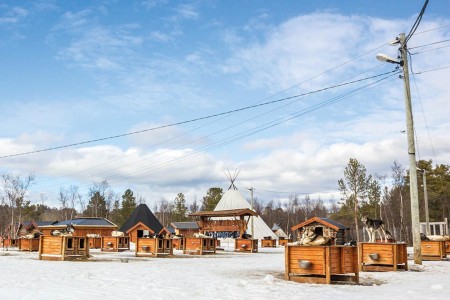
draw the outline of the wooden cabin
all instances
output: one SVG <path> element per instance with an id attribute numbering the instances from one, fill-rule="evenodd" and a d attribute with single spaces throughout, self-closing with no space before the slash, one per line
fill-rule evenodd
<path id="1" fill-rule="evenodd" d="M 101 251 L 110 252 L 122 252 L 130 249 L 129 237 L 127 236 L 120 237 L 114 236 L 110 236 L 106 237 L 101 237 Z"/>
<path id="2" fill-rule="evenodd" d="M 247 252 L 254 253 L 258 252 L 258 240 L 256 239 L 248 239 L 238 238 L 236 239 L 235 240 L 235 252 Z"/>
<path id="3" fill-rule="evenodd" d="M 155 235 L 169 235 L 170 233 L 159 221 L 156 217 L 151 211 L 146 204 L 139 204 L 131 214 L 129 218 L 125 222 L 120 229 L 126 235 L 130 237 L 130 242 L 136 243 L 139 238 L 147 237 Z"/>
<path id="4" fill-rule="evenodd" d="M 200 255 L 209 254 L 215 254 L 216 252 L 216 238 L 198 237 L 199 238 L 193 237 L 185 237 L 184 240 L 183 253 L 186 254 L 196 254 Z"/>
<path id="5" fill-rule="evenodd" d="M 314 246 L 286 245 L 285 252 L 285 280 L 303 283 L 320 283 L 329 284 L 333 282 L 347 281 L 359 283 L 359 278 L 358 255 L 356 246 Z"/>
<path id="6" fill-rule="evenodd" d="M 140 257 L 165 257 L 173 255 L 173 239 L 167 238 L 136 238 L 135 252 L 135 256 Z"/>
<path id="7" fill-rule="evenodd" d="M 89 243 L 87 237 L 65 236 L 60 236 L 43 235 L 40 236 L 39 253 L 38 260 L 55 260 L 59 261 L 72 260 L 86 260 L 89 256 Z"/>
<path id="8" fill-rule="evenodd" d="M 176 235 L 181 235 L 185 237 L 193 237 L 193 234 L 199 232 L 200 228 L 197 222 L 173 222 L 170 224 L 174 231 L 175 236 Z"/>
<path id="9" fill-rule="evenodd" d="M 261 247 L 274 247 L 278 246 L 276 244 L 277 240 L 275 239 L 269 238 L 265 238 L 261 240 Z"/>
<path id="10" fill-rule="evenodd" d="M 297 235 L 297 240 L 299 240 L 305 227 L 309 227 L 311 226 L 315 228 L 314 230 L 316 234 L 320 235 L 326 238 L 331 238 L 331 245 L 343 245 L 346 241 L 346 232 L 349 228 L 346 226 L 335 221 L 331 220 L 327 218 L 318 217 L 314 217 L 306 221 L 298 224 L 292 227 L 292 231 L 298 230 Z"/>
<path id="11" fill-rule="evenodd" d="M 117 225 L 108 220 L 104 218 L 98 217 L 84 217 L 80 218 L 76 218 L 68 220 L 57 222 L 51 225 L 38 226 L 43 235 L 50 236 L 53 230 L 64 230 L 68 225 L 72 225 L 74 229 L 73 236 L 78 237 L 85 237 L 88 235 L 98 235 L 99 237 L 106 236 L 111 236 L 113 231 L 117 231 Z"/>

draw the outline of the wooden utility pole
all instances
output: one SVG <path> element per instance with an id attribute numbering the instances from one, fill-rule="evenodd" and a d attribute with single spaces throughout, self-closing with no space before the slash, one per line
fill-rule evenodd
<path id="1" fill-rule="evenodd" d="M 409 165 L 410 188 L 411 210 L 411 218 L 412 222 L 411 227 L 412 231 L 414 254 L 414 260 L 415 264 L 422 264 L 420 230 L 419 207 L 418 194 L 417 173 L 414 136 L 414 128 L 412 110 L 411 97 L 409 79 L 408 57 L 406 41 L 404 33 L 401 33 L 399 37 L 401 58 L 402 62 L 405 100 L 406 116 L 407 134 Z"/>

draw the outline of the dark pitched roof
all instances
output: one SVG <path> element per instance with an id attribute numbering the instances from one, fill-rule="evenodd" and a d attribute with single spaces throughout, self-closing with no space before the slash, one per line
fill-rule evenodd
<path id="1" fill-rule="evenodd" d="M 195 230 L 199 229 L 197 222 L 172 222 L 171 225 L 173 227 L 176 229 L 195 229 Z"/>
<path id="2" fill-rule="evenodd" d="M 59 221 L 37 221 L 35 222 L 38 227 L 43 226 L 53 225 L 54 224 L 58 222 Z"/>
<path id="3" fill-rule="evenodd" d="M 126 232 L 138 223 L 141 222 L 156 233 L 158 234 L 165 228 L 159 221 L 156 217 L 151 211 L 146 204 L 139 204 L 135 209 L 130 216 L 122 226 L 119 231 Z"/>
<path id="4" fill-rule="evenodd" d="M 98 218 L 92 217 L 94 218 L 78 218 L 62 221 L 57 222 L 53 224 L 50 225 L 55 226 L 65 226 L 71 224 L 75 226 L 106 226 L 117 227 L 115 224 L 104 218 Z"/>

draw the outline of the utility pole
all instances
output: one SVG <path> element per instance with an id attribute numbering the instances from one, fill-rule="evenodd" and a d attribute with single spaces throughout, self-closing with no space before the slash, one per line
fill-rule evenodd
<path id="1" fill-rule="evenodd" d="M 250 218 L 251 224 L 251 233 L 253 239 L 254 237 L 254 227 L 253 218 L 255 217 L 251 216 Z M 253 196 L 254 188 L 252 187 L 249 189 L 251 193 L 251 209 L 254 210 L 253 207 Z"/>
<path id="2" fill-rule="evenodd" d="M 404 32 L 399 35 L 401 59 L 403 62 L 403 76 L 405 100 L 406 115 L 407 135 L 408 147 L 409 165 L 410 187 L 411 211 L 411 218 L 412 222 L 411 227 L 412 231 L 414 254 L 414 264 L 422 264 L 420 231 L 419 208 L 418 194 L 417 173 L 414 134 L 414 128 L 412 112 L 411 97 L 409 79 L 408 57 L 406 41 Z"/>

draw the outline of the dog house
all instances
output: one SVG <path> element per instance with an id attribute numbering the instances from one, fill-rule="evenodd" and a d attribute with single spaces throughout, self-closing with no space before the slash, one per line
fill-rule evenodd
<path id="1" fill-rule="evenodd" d="M 299 240 L 303 232 L 304 227 L 311 226 L 315 228 L 314 230 L 316 234 L 330 239 L 332 245 L 343 245 L 346 241 L 346 232 L 349 228 L 346 226 L 337 222 L 327 218 L 318 217 L 314 217 L 306 221 L 298 224 L 292 227 L 292 231 L 298 230 L 297 233 L 297 240 Z"/>
<path id="2" fill-rule="evenodd" d="M 18 245 L 19 251 L 31 251 L 29 252 L 35 251 L 39 251 L 39 238 L 20 238 L 18 241 Z"/>
<path id="3" fill-rule="evenodd" d="M 358 244 L 361 271 L 387 271 L 408 270 L 407 249 L 407 245 L 404 243 L 380 243 L 362 242 Z"/>
<path id="4" fill-rule="evenodd" d="M 43 235 L 40 236 L 39 253 L 38 260 L 55 260 L 59 261 L 74 260 L 86 260 L 89 256 L 89 242 L 87 237 L 63 236 L 48 236 Z"/>
<path id="5" fill-rule="evenodd" d="M 19 243 L 19 239 L 13 238 L 6 238 L 4 239 L 3 240 L 3 247 L 6 248 L 14 247 L 18 247 Z"/>
<path id="6" fill-rule="evenodd" d="M 120 237 L 114 236 L 110 236 L 106 237 L 101 237 L 101 251 L 108 252 L 122 252 L 130 249 L 129 237 L 127 236 Z"/>
<path id="7" fill-rule="evenodd" d="M 186 237 L 184 242 L 183 251 L 184 254 L 196 254 L 200 255 L 209 254 L 215 254 L 216 252 L 216 239 L 214 238 L 202 237 L 195 238 L 197 237 Z"/>
<path id="8" fill-rule="evenodd" d="M 279 245 L 279 246 L 283 246 L 283 247 L 287 245 L 288 243 L 292 242 L 292 240 L 287 238 L 282 238 L 281 236 L 278 241 Z"/>
<path id="9" fill-rule="evenodd" d="M 167 238 L 137 238 L 135 248 L 135 256 L 140 257 L 165 257 L 173 255 L 173 239 Z"/>
<path id="10" fill-rule="evenodd" d="M 448 249 L 446 249 L 446 241 L 442 240 L 440 241 L 423 241 L 422 239 L 421 244 L 421 248 L 422 260 L 429 261 L 446 259 Z"/>
<path id="11" fill-rule="evenodd" d="M 285 250 L 285 280 L 303 283 L 322 283 L 329 284 L 333 282 L 350 282 L 359 283 L 358 255 L 356 246 L 312 246 L 286 245 Z"/>
<path id="12" fill-rule="evenodd" d="M 261 240 L 261 247 L 276 247 L 276 239 L 274 239 L 270 237 L 265 237 L 265 238 Z"/>
<path id="13" fill-rule="evenodd" d="M 235 252 L 247 252 L 254 253 L 258 252 L 258 240 L 256 239 L 250 239 L 236 238 L 235 241 Z"/>
<path id="14" fill-rule="evenodd" d="M 136 243 L 139 238 L 147 237 L 155 235 L 163 235 L 170 234 L 168 230 L 162 225 L 156 217 L 151 211 L 146 204 L 139 204 L 131 214 L 129 218 L 125 222 L 120 229 L 126 235 L 130 237 L 130 242 Z"/>

